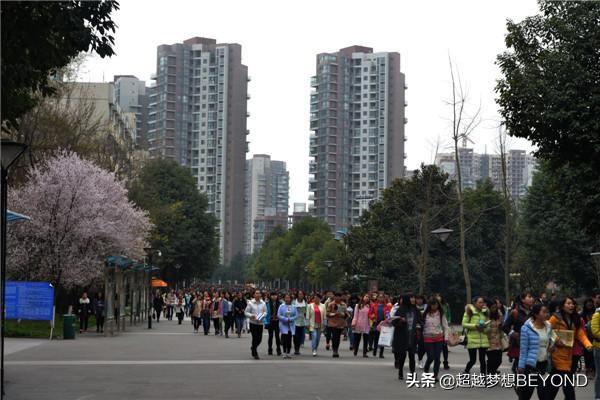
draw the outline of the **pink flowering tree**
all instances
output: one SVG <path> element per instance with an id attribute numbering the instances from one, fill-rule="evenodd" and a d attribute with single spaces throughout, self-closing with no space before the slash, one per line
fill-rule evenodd
<path id="1" fill-rule="evenodd" d="M 102 276 L 104 257 L 113 254 L 124 255 L 131 258 L 142 258 L 147 236 L 151 226 L 147 213 L 138 209 L 128 200 L 126 188 L 116 178 L 114 174 L 104 170 L 73 153 L 61 152 L 41 166 L 30 171 L 28 181 L 21 187 L 9 193 L 9 209 L 31 217 L 30 221 L 14 223 L 9 226 L 8 257 L 8 274 L 11 279 L 50 281 L 57 287 L 83 286 Z"/>

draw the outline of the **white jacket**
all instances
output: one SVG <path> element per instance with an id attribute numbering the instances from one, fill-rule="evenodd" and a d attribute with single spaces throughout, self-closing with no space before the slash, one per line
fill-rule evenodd
<path id="1" fill-rule="evenodd" d="M 254 298 L 247 302 L 247 306 L 245 310 L 245 314 L 251 324 L 262 324 L 267 312 L 266 303 L 262 299 L 258 303 Z M 253 317 L 258 317 L 260 314 L 260 318 L 254 319 L 250 319 Z"/>

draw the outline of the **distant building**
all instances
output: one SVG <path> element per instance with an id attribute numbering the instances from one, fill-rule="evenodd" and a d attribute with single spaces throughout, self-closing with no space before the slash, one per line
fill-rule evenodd
<path id="1" fill-rule="evenodd" d="M 115 86 L 112 82 L 100 83 L 74 82 L 76 83 L 67 83 L 67 89 L 64 96 L 59 101 L 67 108 L 81 108 L 88 105 L 93 107 L 93 119 L 99 121 L 115 138 L 117 142 L 128 145 L 132 145 L 135 137 L 136 116 L 134 112 L 125 112 L 116 101 L 115 94 Z"/>
<path id="2" fill-rule="evenodd" d="M 474 153 L 473 149 L 467 148 L 459 148 L 459 159 L 461 164 L 462 188 L 475 188 L 477 182 L 489 177 L 497 190 L 502 190 L 502 176 L 503 178 L 501 156 L 496 154 L 482 154 Z M 506 155 L 507 181 L 510 195 L 514 199 L 519 199 L 525 196 L 527 189 L 531 184 L 532 177 L 537 164 L 535 158 L 524 150 L 510 150 Z M 441 153 L 436 156 L 435 164 L 439 166 L 443 171 L 449 174 L 451 179 L 457 180 L 454 156 L 454 153 Z"/>
<path id="3" fill-rule="evenodd" d="M 288 218 L 287 214 L 275 214 L 273 209 L 267 210 L 267 215 L 259 216 L 254 220 L 253 233 L 253 238 L 252 242 L 254 247 L 252 251 L 256 251 L 260 249 L 265 241 L 277 226 L 287 229 Z"/>
<path id="4" fill-rule="evenodd" d="M 189 168 L 197 183 L 198 189 L 207 195 L 209 211 L 213 213 L 219 222 L 221 262 L 228 264 L 233 256 L 244 251 L 244 199 L 245 161 L 248 148 L 247 135 L 247 86 L 249 81 L 247 67 L 243 65 L 241 55 L 242 49 L 239 44 L 217 43 L 214 39 L 194 37 L 180 43 L 158 46 L 156 72 L 152 78 L 154 82 L 148 89 L 148 121 L 147 140 L 150 157 L 170 159 Z"/>
<path id="5" fill-rule="evenodd" d="M 310 113 L 310 128 L 313 132 L 310 136 L 309 188 L 313 204 L 309 211 L 316 217 L 326 222 L 333 232 L 347 228 L 357 222 L 363 210 L 368 207 L 370 201 L 378 199 L 383 190 L 391 184 L 393 180 L 404 176 L 404 126 L 407 121 L 405 117 L 405 77 L 400 68 L 400 54 L 396 52 L 373 52 L 372 48 L 360 46 L 351 46 L 332 53 L 321 53 L 316 56 L 316 75 L 311 78 Z"/>
<path id="6" fill-rule="evenodd" d="M 115 89 L 114 93 L 115 101 L 121 108 L 125 112 L 130 113 L 134 113 L 136 117 L 136 122 L 134 136 L 134 142 L 142 148 L 146 148 L 145 140 L 148 127 L 147 123 L 148 117 L 148 98 L 146 94 L 146 87 L 145 82 L 132 75 L 115 75 L 113 81 Z"/>
<path id="7" fill-rule="evenodd" d="M 311 213 L 307 211 L 306 207 L 306 203 L 294 203 L 293 211 L 293 215 L 289 216 L 288 225 L 289 228 L 292 228 L 294 224 L 305 218 L 311 217 Z"/>
<path id="8" fill-rule="evenodd" d="M 270 224 L 283 222 L 281 225 L 287 228 L 287 219 L 289 204 L 289 173 L 286 168 L 286 162 L 272 160 L 269 155 L 258 154 L 246 161 L 245 200 L 245 233 L 244 248 L 246 254 L 250 254 L 261 247 L 264 239 L 268 234 L 271 228 Z M 257 235 L 255 231 L 257 226 L 261 230 Z M 258 226 L 255 221 L 260 221 Z"/>

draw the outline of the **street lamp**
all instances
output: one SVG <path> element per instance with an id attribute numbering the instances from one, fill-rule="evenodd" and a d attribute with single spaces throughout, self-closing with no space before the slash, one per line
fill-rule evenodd
<path id="1" fill-rule="evenodd" d="M 437 229 L 430 232 L 432 234 L 438 238 L 441 242 L 446 242 L 449 236 L 453 231 L 454 230 L 442 227 Z"/>
<path id="2" fill-rule="evenodd" d="M 162 255 L 161 251 L 151 247 L 147 247 L 143 249 L 146 252 L 149 266 L 149 273 L 148 271 L 149 279 L 149 296 L 148 319 L 148 329 L 152 329 L 152 306 L 153 301 L 152 286 L 152 258 L 155 253 L 159 257 L 163 256 Z"/>
<path id="3" fill-rule="evenodd" d="M 6 288 L 5 284 L 6 280 L 6 239 L 7 217 L 7 211 L 8 171 L 11 165 L 23 154 L 27 147 L 25 144 L 3 139 L 1 141 L 1 156 L 0 160 L 1 164 L 1 206 L 1 239 L 0 282 L 1 291 L 0 296 L 0 311 L 1 315 L 0 340 L 1 353 L 0 360 L 0 383 L 2 396 L 4 393 L 4 347 L 5 325 L 5 292 Z"/>

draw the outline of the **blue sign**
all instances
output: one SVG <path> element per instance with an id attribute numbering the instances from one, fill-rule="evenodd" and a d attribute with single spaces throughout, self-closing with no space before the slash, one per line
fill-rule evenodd
<path id="1" fill-rule="evenodd" d="M 6 281 L 5 303 L 6 309 L 6 319 L 12 319 L 35 320 L 45 320 L 49 321 L 53 319 L 54 289 L 50 283 L 46 282 L 34 282 Z"/>

